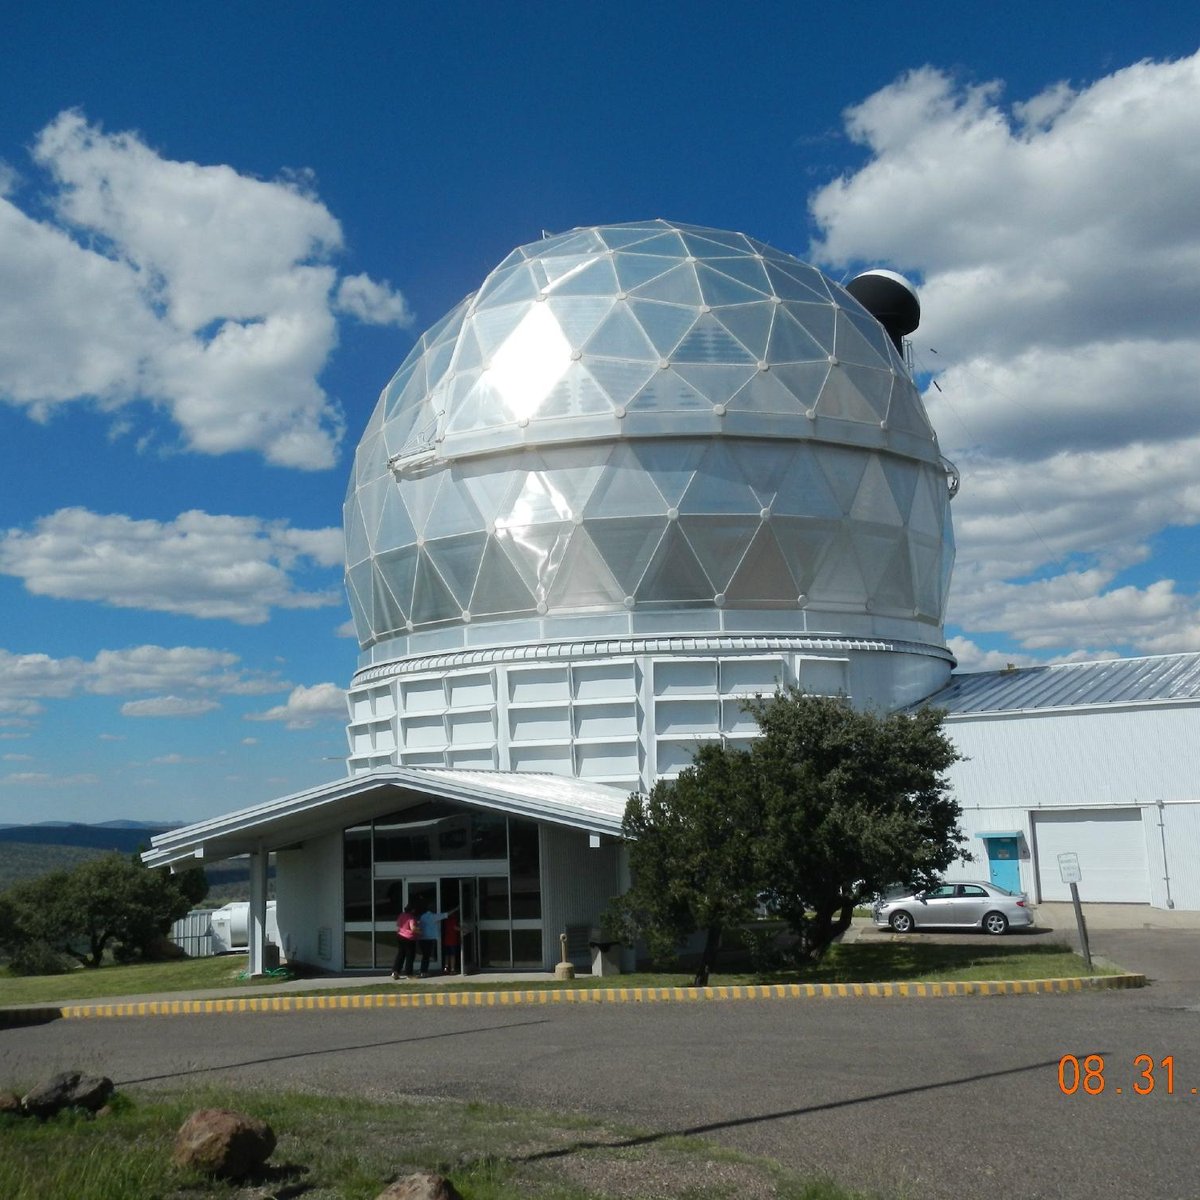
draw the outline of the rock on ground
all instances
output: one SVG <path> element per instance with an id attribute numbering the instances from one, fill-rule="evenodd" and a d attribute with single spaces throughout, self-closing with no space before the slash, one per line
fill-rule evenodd
<path id="1" fill-rule="evenodd" d="M 259 1119 L 227 1109 L 200 1109 L 192 1113 L 181 1127 L 176 1137 L 173 1159 L 176 1165 L 223 1178 L 239 1179 L 263 1167 L 276 1145 L 276 1138 L 270 1126 Z"/>
<path id="2" fill-rule="evenodd" d="M 396 1180 L 377 1196 L 376 1200 L 461 1200 L 461 1196 L 450 1180 L 436 1173 L 418 1172 Z"/>
<path id="3" fill-rule="evenodd" d="M 77 1070 L 62 1073 L 39 1085 L 22 1098 L 22 1106 L 27 1113 L 39 1117 L 48 1117 L 67 1107 L 81 1107 L 94 1112 L 104 1106 L 111 1095 L 114 1087 L 112 1080 L 106 1077 L 87 1076 Z"/>

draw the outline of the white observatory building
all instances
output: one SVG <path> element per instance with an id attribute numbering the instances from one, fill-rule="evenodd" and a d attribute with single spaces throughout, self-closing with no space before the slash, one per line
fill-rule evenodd
<path id="1" fill-rule="evenodd" d="M 466 968 L 548 967 L 559 959 L 559 933 L 569 932 L 573 954 L 625 880 L 619 833 L 626 796 L 686 767 L 702 740 L 742 744 L 756 732 L 742 700 L 786 684 L 885 710 L 916 704 L 952 685 L 943 621 L 954 555 L 950 502 L 956 484 L 899 349 L 920 316 L 915 293 L 898 275 L 872 271 L 842 287 L 793 257 L 745 235 L 661 221 L 579 228 L 514 250 L 468 297 L 424 334 L 382 393 L 358 446 L 345 507 L 347 588 L 362 653 L 350 687 L 348 778 L 157 837 L 148 863 L 252 854 L 252 912 L 264 912 L 267 853 L 277 854 L 278 922 L 288 957 L 332 969 L 386 970 L 395 951 L 395 915 L 411 899 L 462 912 Z M 1010 835 L 1014 861 L 1025 859 L 1034 828 L 992 777 L 997 818 L 978 819 L 988 851 Z"/>

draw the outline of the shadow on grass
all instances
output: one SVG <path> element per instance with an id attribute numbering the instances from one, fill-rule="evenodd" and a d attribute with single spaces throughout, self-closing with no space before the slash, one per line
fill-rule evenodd
<path id="1" fill-rule="evenodd" d="M 1045 960 L 1049 968 L 1051 961 L 1072 953 L 1063 943 L 1035 944 L 1027 942 L 991 945 L 968 944 L 956 945 L 930 942 L 890 940 L 879 944 L 860 942 L 847 946 L 832 946 L 822 961 L 799 970 L 761 973 L 757 980 L 763 983 L 858 983 L 913 980 L 956 971 L 971 971 L 975 978 L 1007 978 L 1015 960 L 1020 959 L 1027 963 Z"/>

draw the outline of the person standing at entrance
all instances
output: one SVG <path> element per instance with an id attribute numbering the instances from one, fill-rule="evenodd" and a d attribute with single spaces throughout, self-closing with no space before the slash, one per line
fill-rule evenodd
<path id="1" fill-rule="evenodd" d="M 427 977 L 431 959 L 436 956 L 439 927 L 441 922 L 450 914 L 436 912 L 427 907 L 422 909 L 419 915 L 419 933 L 421 954 L 422 958 L 420 972 L 421 979 Z"/>
<path id="2" fill-rule="evenodd" d="M 451 974 L 458 973 L 460 969 L 461 930 L 457 909 L 448 913 L 444 922 L 442 932 L 442 945 L 443 973 Z"/>
<path id="3" fill-rule="evenodd" d="M 413 906 L 410 902 L 402 911 L 397 918 L 398 951 L 393 965 L 392 980 L 407 980 L 412 972 L 416 953 L 419 928 Z"/>

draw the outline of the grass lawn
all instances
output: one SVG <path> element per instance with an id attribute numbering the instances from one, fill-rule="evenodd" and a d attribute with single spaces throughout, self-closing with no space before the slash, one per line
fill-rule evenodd
<path id="1" fill-rule="evenodd" d="M 304 1196 L 306 1200 L 370 1200 L 393 1178 L 424 1168 L 449 1176 L 466 1200 L 595 1200 L 616 1195 L 677 1196 L 698 1200 L 779 1198 L 783 1200 L 870 1200 L 824 1179 L 804 1179 L 770 1161 L 744 1155 L 689 1136 L 653 1134 L 601 1125 L 562 1114 L 448 1101 L 382 1102 L 290 1093 L 234 1092 L 208 1088 L 178 1093 L 118 1093 L 111 1114 L 91 1121 L 68 1113 L 45 1122 L 0 1115 L 0 1195 L 9 1200 L 127 1200 L 131 1197 Z M 277 1147 L 261 1177 L 246 1181 L 254 1190 L 209 1181 L 171 1165 L 170 1153 L 176 1130 L 196 1107 L 230 1107 L 266 1120 L 277 1136 Z M 22 1086 L 21 1082 L 0 1079 L 0 1086 Z"/>
<path id="2" fill-rule="evenodd" d="M 715 972 L 711 985 L 808 982 L 829 983 L 906 981 L 1015 980 L 1112 974 L 1117 970 L 1096 965 L 1091 972 L 1067 946 L 1006 939 L 984 945 L 935 943 L 912 939 L 832 946 L 822 962 L 800 973 Z M 239 980 L 246 958 L 240 955 L 153 964 L 111 965 L 95 970 L 76 970 L 66 975 L 21 978 L 0 970 L 0 1005 L 35 1004 L 222 988 L 244 990 L 245 996 L 271 994 L 271 982 Z M 435 979 L 425 983 L 374 982 L 373 991 L 490 991 L 514 988 L 529 990 L 565 987 L 690 987 L 693 975 L 683 972 L 643 972 L 618 976 L 582 976 L 566 985 L 548 979 L 506 984 L 478 975 L 465 982 Z M 333 988 L 310 989 L 312 994 L 361 994 L 364 984 L 349 982 Z"/>

